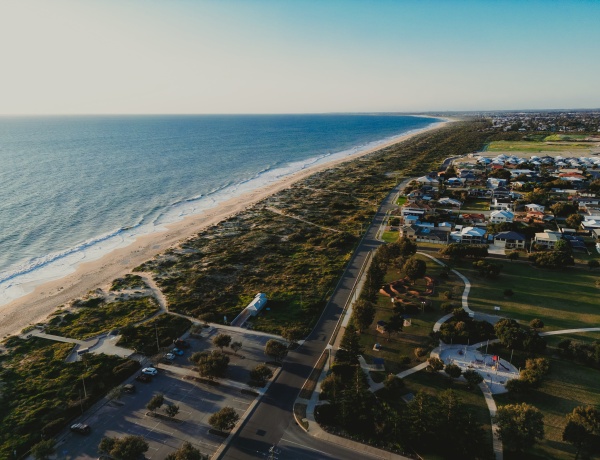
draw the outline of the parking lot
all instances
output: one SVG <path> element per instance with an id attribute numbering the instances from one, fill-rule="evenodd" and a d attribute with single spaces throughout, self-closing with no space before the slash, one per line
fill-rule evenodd
<path id="1" fill-rule="evenodd" d="M 57 459 L 96 459 L 99 455 L 97 447 L 103 436 L 118 437 L 129 435 L 138 435 L 144 437 L 150 446 L 145 458 L 152 459 L 162 459 L 188 441 L 203 453 L 210 455 L 216 451 L 223 440 L 221 436 L 209 433 L 208 417 L 225 406 L 233 407 L 239 415 L 243 415 L 254 399 L 252 395 L 242 394 L 241 389 L 246 387 L 250 370 L 267 359 L 264 353 L 264 345 L 272 337 L 256 333 L 243 331 L 210 329 L 204 331 L 202 338 L 186 338 L 191 346 L 182 356 L 177 356 L 171 364 L 158 363 L 159 372 L 149 384 L 131 380 L 136 385 L 136 393 L 124 395 L 118 400 L 99 405 L 76 421 L 90 425 L 92 429 L 90 434 L 67 433 L 57 444 Z M 191 354 L 197 351 L 213 349 L 212 338 L 220 332 L 232 335 L 232 340 L 242 342 L 242 348 L 237 355 L 229 350 L 230 363 L 227 377 L 216 387 L 193 379 L 198 375 L 189 361 Z M 162 415 L 167 404 L 179 405 L 179 413 L 171 420 L 148 415 L 146 405 L 153 396 L 161 392 L 165 397 L 165 405 L 156 412 Z"/>

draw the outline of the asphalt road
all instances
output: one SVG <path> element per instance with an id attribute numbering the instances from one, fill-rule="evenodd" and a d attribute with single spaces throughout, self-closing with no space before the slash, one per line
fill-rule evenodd
<path id="1" fill-rule="evenodd" d="M 261 401 L 245 421 L 223 453 L 221 458 L 238 460 L 268 457 L 269 448 L 277 445 L 279 460 L 292 459 L 356 459 L 365 458 L 364 453 L 352 451 L 311 437 L 298 427 L 293 417 L 293 404 L 301 388 L 329 341 L 368 253 L 382 243 L 376 240 L 376 234 L 383 221 L 386 212 L 394 206 L 394 199 L 401 186 L 397 186 L 385 199 L 354 254 L 318 323 L 303 345 L 289 354 L 277 379 L 272 384 Z"/>

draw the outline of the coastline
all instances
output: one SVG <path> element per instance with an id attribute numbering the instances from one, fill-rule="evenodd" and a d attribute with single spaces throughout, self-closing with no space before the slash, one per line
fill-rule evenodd
<path id="1" fill-rule="evenodd" d="M 165 230 L 137 237 L 133 243 L 115 250 L 94 261 L 81 263 L 74 272 L 58 279 L 45 282 L 36 286 L 33 291 L 0 307 L 0 336 L 4 338 L 9 335 L 16 334 L 29 325 L 45 320 L 56 308 L 97 288 L 107 286 L 116 278 L 130 272 L 135 267 L 206 228 L 241 212 L 260 201 L 287 188 L 294 183 L 320 171 L 332 168 L 355 159 L 403 142 L 419 134 L 446 126 L 453 119 L 441 118 L 443 121 L 431 125 L 425 128 L 396 137 L 388 142 L 376 146 L 344 157 L 310 166 L 277 181 L 226 200 L 216 207 L 195 215 L 188 216 L 181 221 L 165 225 Z"/>

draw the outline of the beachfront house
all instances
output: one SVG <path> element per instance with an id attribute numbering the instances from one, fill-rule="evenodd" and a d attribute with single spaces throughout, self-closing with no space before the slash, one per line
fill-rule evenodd
<path id="1" fill-rule="evenodd" d="M 535 234 L 535 240 L 534 238 L 535 243 L 545 248 L 549 249 L 553 249 L 558 241 L 562 238 L 562 234 L 559 232 L 549 230 L 545 230 L 544 232 Z"/>
<path id="2" fill-rule="evenodd" d="M 465 227 L 457 231 L 451 232 L 450 239 L 454 242 L 464 243 L 469 244 L 483 244 L 488 242 L 485 237 L 486 229 L 475 227 Z"/>

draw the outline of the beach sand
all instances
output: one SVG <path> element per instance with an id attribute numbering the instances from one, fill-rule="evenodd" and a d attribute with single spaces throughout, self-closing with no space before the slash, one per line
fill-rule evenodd
<path id="1" fill-rule="evenodd" d="M 7 304 L 0 307 L 0 338 L 20 333 L 25 327 L 44 321 L 56 308 L 84 295 L 97 288 L 103 288 L 110 285 L 114 279 L 122 277 L 135 267 L 151 259 L 156 255 L 190 237 L 194 236 L 202 230 L 240 212 L 266 198 L 317 172 L 331 168 L 365 155 L 405 141 L 414 136 L 433 129 L 439 129 L 453 120 L 447 120 L 423 130 L 400 137 L 386 144 L 341 159 L 307 168 L 284 178 L 280 181 L 233 198 L 222 203 L 216 207 L 201 214 L 190 216 L 179 222 L 167 225 L 165 231 L 142 236 L 129 246 L 114 250 L 98 260 L 79 265 L 74 272 L 62 278 L 39 285 L 30 293 Z"/>

